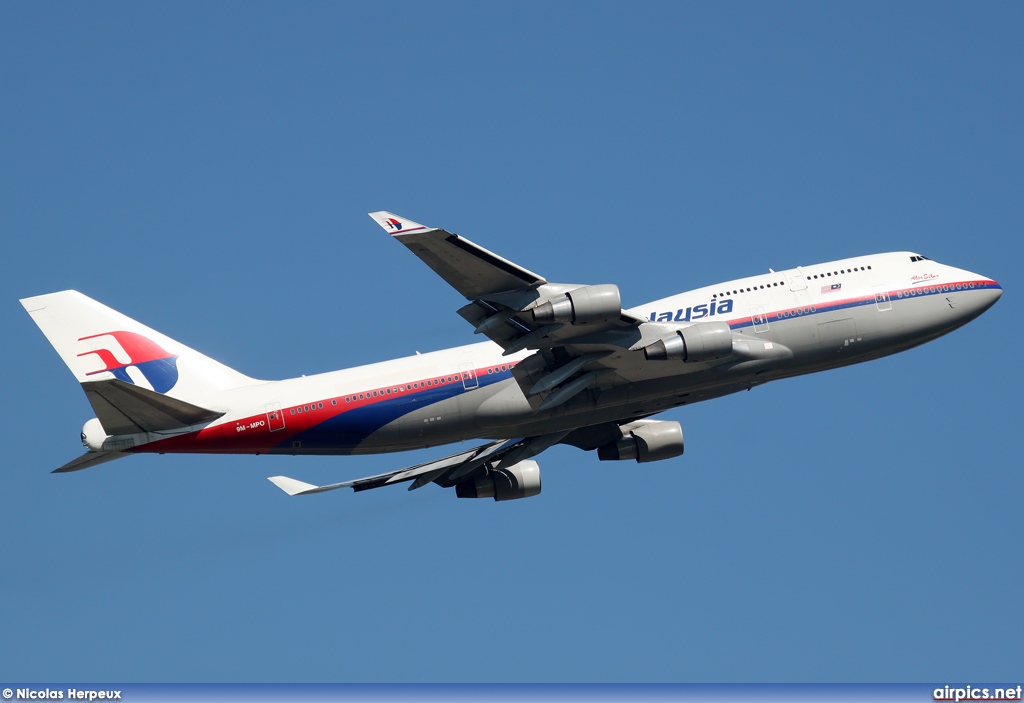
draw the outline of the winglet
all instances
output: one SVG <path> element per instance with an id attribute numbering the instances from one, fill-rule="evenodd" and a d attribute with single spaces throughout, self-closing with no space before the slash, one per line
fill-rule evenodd
<path id="1" fill-rule="evenodd" d="M 389 233 L 393 235 L 404 234 L 416 231 L 425 231 L 433 229 L 386 211 L 377 212 L 369 213 L 370 217 Z"/>
<path id="2" fill-rule="evenodd" d="M 267 478 L 274 484 L 290 496 L 294 496 L 313 491 L 320 487 L 307 483 L 303 482 L 284 476 L 275 476 Z"/>

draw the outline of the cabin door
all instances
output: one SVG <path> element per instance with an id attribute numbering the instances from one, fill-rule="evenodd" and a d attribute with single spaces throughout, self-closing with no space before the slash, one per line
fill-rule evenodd
<path id="1" fill-rule="evenodd" d="M 765 312 L 764 306 L 756 306 L 749 309 L 753 330 L 756 333 L 762 333 L 768 331 L 769 327 L 768 318 Z"/>
<path id="2" fill-rule="evenodd" d="M 883 286 L 875 291 L 874 297 L 877 308 L 880 311 L 886 311 L 891 310 L 892 307 L 890 298 L 888 293 L 887 286 Z"/>
<path id="3" fill-rule="evenodd" d="M 265 407 L 269 431 L 274 432 L 285 428 L 285 422 L 283 413 L 281 411 L 280 403 L 271 403 Z"/>
<path id="4" fill-rule="evenodd" d="M 477 388 L 479 384 L 473 363 L 464 363 L 459 366 L 461 379 L 465 389 L 470 390 Z"/>

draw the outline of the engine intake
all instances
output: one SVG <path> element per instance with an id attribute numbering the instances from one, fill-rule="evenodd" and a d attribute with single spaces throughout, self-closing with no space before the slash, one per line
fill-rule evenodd
<path id="1" fill-rule="evenodd" d="M 606 321 L 618 318 L 621 313 L 621 300 L 618 288 L 612 283 L 582 287 L 568 292 L 564 295 L 544 302 L 533 309 L 533 320 L 540 324 L 550 324 L 558 322 L 576 324 L 583 324 Z"/>
<path id="2" fill-rule="evenodd" d="M 677 457 L 684 453 L 684 440 L 681 425 L 675 421 L 656 421 L 634 427 L 621 440 L 598 447 L 598 458 L 603 461 L 635 459 L 639 464 Z"/>
<path id="3" fill-rule="evenodd" d="M 647 360 L 663 360 L 680 359 L 686 362 L 701 362 L 726 357 L 732 354 L 733 341 L 731 329 L 727 322 L 709 322 L 695 324 L 678 330 L 675 334 L 657 341 L 643 349 Z"/>
<path id="4" fill-rule="evenodd" d="M 456 495 L 460 498 L 492 498 L 496 501 L 514 500 L 538 495 L 541 491 L 541 476 L 537 461 L 525 460 L 507 468 L 489 470 L 485 476 L 461 482 L 456 485 Z"/>

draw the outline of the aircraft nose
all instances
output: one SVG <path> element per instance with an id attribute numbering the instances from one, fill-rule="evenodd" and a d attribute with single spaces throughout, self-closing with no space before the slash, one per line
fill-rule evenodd
<path id="1" fill-rule="evenodd" d="M 1002 288 L 995 280 L 987 279 L 981 293 L 983 294 L 985 302 L 985 310 L 999 300 L 1002 294 Z"/>
<path id="2" fill-rule="evenodd" d="M 966 297 L 969 301 L 968 306 L 972 318 L 984 313 L 998 301 L 1002 294 L 1002 288 L 996 281 L 971 273 L 971 278 L 975 281 L 972 285 L 973 290 L 969 290 Z"/>

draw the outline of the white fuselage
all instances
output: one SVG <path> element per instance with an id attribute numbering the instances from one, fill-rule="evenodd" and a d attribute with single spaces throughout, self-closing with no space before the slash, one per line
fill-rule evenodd
<path id="1" fill-rule="evenodd" d="M 724 282 L 641 305 L 626 312 L 670 329 L 711 321 L 727 322 L 739 341 L 758 352 L 752 357 L 689 363 L 679 360 L 651 361 L 627 345 L 609 360 L 616 383 L 598 384 L 558 407 L 538 412 L 538 400 L 525 392 L 537 379 L 529 363 L 530 349 L 505 356 L 497 344 L 485 342 L 302 378 L 248 385 L 220 393 L 213 409 L 226 413 L 210 426 L 169 436 L 148 434 L 134 437 L 135 451 L 321 454 L 377 453 L 431 446 L 467 439 L 522 437 L 651 415 L 668 408 L 717 397 L 772 380 L 850 364 L 898 352 L 952 331 L 987 310 L 1002 293 L 997 283 L 984 277 L 904 252 L 859 257 Z M 779 347 L 792 353 L 773 354 Z"/>

